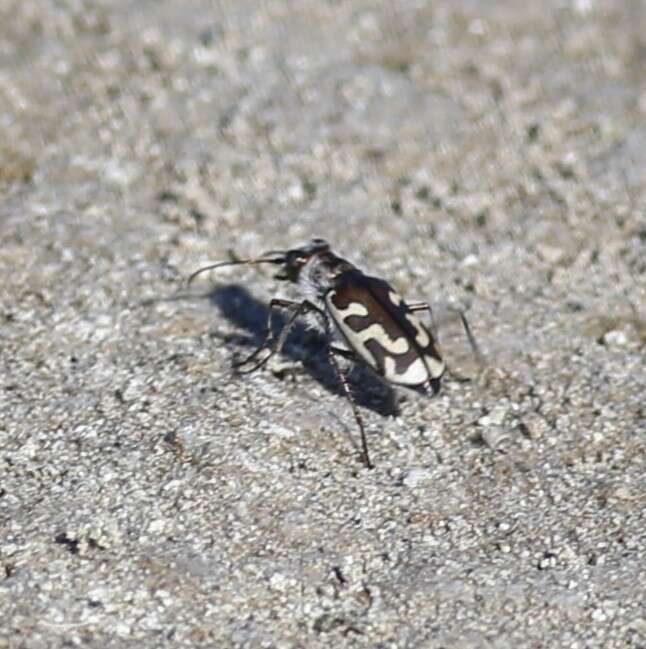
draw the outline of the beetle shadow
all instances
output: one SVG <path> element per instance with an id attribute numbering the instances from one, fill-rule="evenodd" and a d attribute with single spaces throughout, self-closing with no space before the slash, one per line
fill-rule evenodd
<path id="1" fill-rule="evenodd" d="M 267 324 L 270 308 L 256 299 L 242 286 L 235 284 L 215 287 L 208 295 L 209 299 L 229 322 L 247 333 L 227 338 L 249 348 L 250 352 L 262 345 L 265 340 Z M 327 340 L 323 334 L 297 319 L 291 328 L 280 356 L 301 364 L 306 373 L 332 394 L 345 396 L 338 376 L 327 355 Z M 360 365 L 353 365 L 348 374 L 348 379 L 354 400 L 358 405 L 369 409 L 383 416 L 393 416 L 399 414 L 395 391 L 369 369 Z M 285 314 L 275 309 L 272 319 L 274 336 L 278 335 L 288 322 Z"/>

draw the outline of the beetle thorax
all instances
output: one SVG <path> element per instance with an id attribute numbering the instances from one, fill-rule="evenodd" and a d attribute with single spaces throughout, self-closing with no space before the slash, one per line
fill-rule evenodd
<path id="1" fill-rule="evenodd" d="M 298 282 L 301 288 L 310 300 L 318 304 L 323 302 L 325 294 L 335 286 L 338 277 L 343 273 L 354 268 L 350 263 L 330 252 L 323 252 L 311 256 L 303 267 L 300 273 Z"/>

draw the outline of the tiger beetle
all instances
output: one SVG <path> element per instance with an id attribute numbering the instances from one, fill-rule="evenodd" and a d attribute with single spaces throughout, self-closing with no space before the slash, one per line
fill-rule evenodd
<path id="1" fill-rule="evenodd" d="M 362 459 L 367 468 L 373 468 L 369 455 L 363 420 L 352 394 L 345 370 L 339 362 L 339 358 L 366 364 L 387 382 L 416 389 L 431 395 L 438 393 L 446 367 L 438 349 L 439 345 L 433 332 L 431 305 L 425 302 L 405 302 L 390 284 L 382 279 L 366 275 L 354 265 L 335 254 L 325 240 L 316 237 L 306 245 L 286 251 L 269 251 L 257 258 L 217 262 L 198 269 L 188 279 L 188 285 L 201 273 L 226 266 L 241 265 L 274 264 L 281 267 L 275 278 L 296 283 L 303 297 L 299 302 L 274 297 L 269 303 L 266 335 L 262 344 L 248 357 L 234 364 L 236 368 L 249 367 L 242 373 L 250 373 L 260 368 L 275 354 L 281 352 L 291 328 L 299 317 L 309 315 L 319 323 L 327 342 L 328 355 L 350 404 L 361 435 Z M 273 333 L 272 318 L 277 309 L 285 309 L 290 315 L 276 339 Z M 464 314 L 458 311 L 466 334 L 473 350 L 480 357 L 479 351 Z M 421 321 L 416 313 L 428 311 L 432 319 L 430 329 Z M 258 360 L 264 350 L 269 351 Z"/>

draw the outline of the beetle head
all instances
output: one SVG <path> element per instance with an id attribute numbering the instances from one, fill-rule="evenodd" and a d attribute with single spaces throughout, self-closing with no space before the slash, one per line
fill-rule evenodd
<path id="1" fill-rule="evenodd" d="M 334 280 L 339 273 L 353 267 L 349 263 L 332 253 L 329 244 L 321 238 L 315 238 L 303 246 L 285 251 L 269 251 L 257 258 L 251 259 L 234 259 L 230 261 L 217 262 L 198 269 L 188 279 L 189 284 L 200 273 L 226 266 L 237 265 L 254 265 L 267 263 L 276 265 L 280 267 L 275 277 L 282 280 L 301 284 L 312 293 L 320 295 L 332 286 Z"/>
<path id="2" fill-rule="evenodd" d="M 275 276 L 277 279 L 294 282 L 298 282 L 301 278 L 301 271 L 307 266 L 311 265 L 313 261 L 326 254 L 331 254 L 329 244 L 324 240 L 319 238 L 315 238 L 308 243 L 298 248 L 292 249 L 284 253 L 283 266 Z"/>
<path id="3" fill-rule="evenodd" d="M 285 261 L 283 267 L 275 277 L 298 283 L 302 288 L 307 296 L 315 300 L 320 299 L 335 285 L 336 279 L 340 274 L 353 268 L 352 264 L 341 258 L 332 252 L 328 243 L 321 239 L 314 239 L 303 247 L 288 251 L 285 255 Z"/>

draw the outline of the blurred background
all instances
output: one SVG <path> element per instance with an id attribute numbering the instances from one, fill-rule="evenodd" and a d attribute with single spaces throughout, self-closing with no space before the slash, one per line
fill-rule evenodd
<path id="1" fill-rule="evenodd" d="M 0 184 L 3 197 L 3 262 L 14 269 L 13 284 L 67 256 L 71 277 L 123 267 L 122 282 L 110 277 L 108 292 L 122 289 L 136 276 L 144 294 L 160 292 L 150 283 L 163 263 L 167 280 L 190 271 L 205 258 L 218 258 L 233 247 L 242 255 L 295 245 L 316 235 L 327 237 L 340 253 L 398 284 L 406 295 L 466 303 L 473 294 L 494 300 L 493 308 L 523 309 L 519 302 L 549 300 L 548 318 L 560 303 L 585 304 L 598 317 L 631 317 L 643 300 L 643 220 L 637 212 L 643 201 L 646 147 L 645 9 L 642 2 L 581 1 L 544 3 L 529 8 L 515 2 L 190 2 L 4 2 L 0 46 Z M 601 296 L 599 288 L 615 272 L 620 275 Z M 525 317 L 542 318 L 535 308 Z"/>

